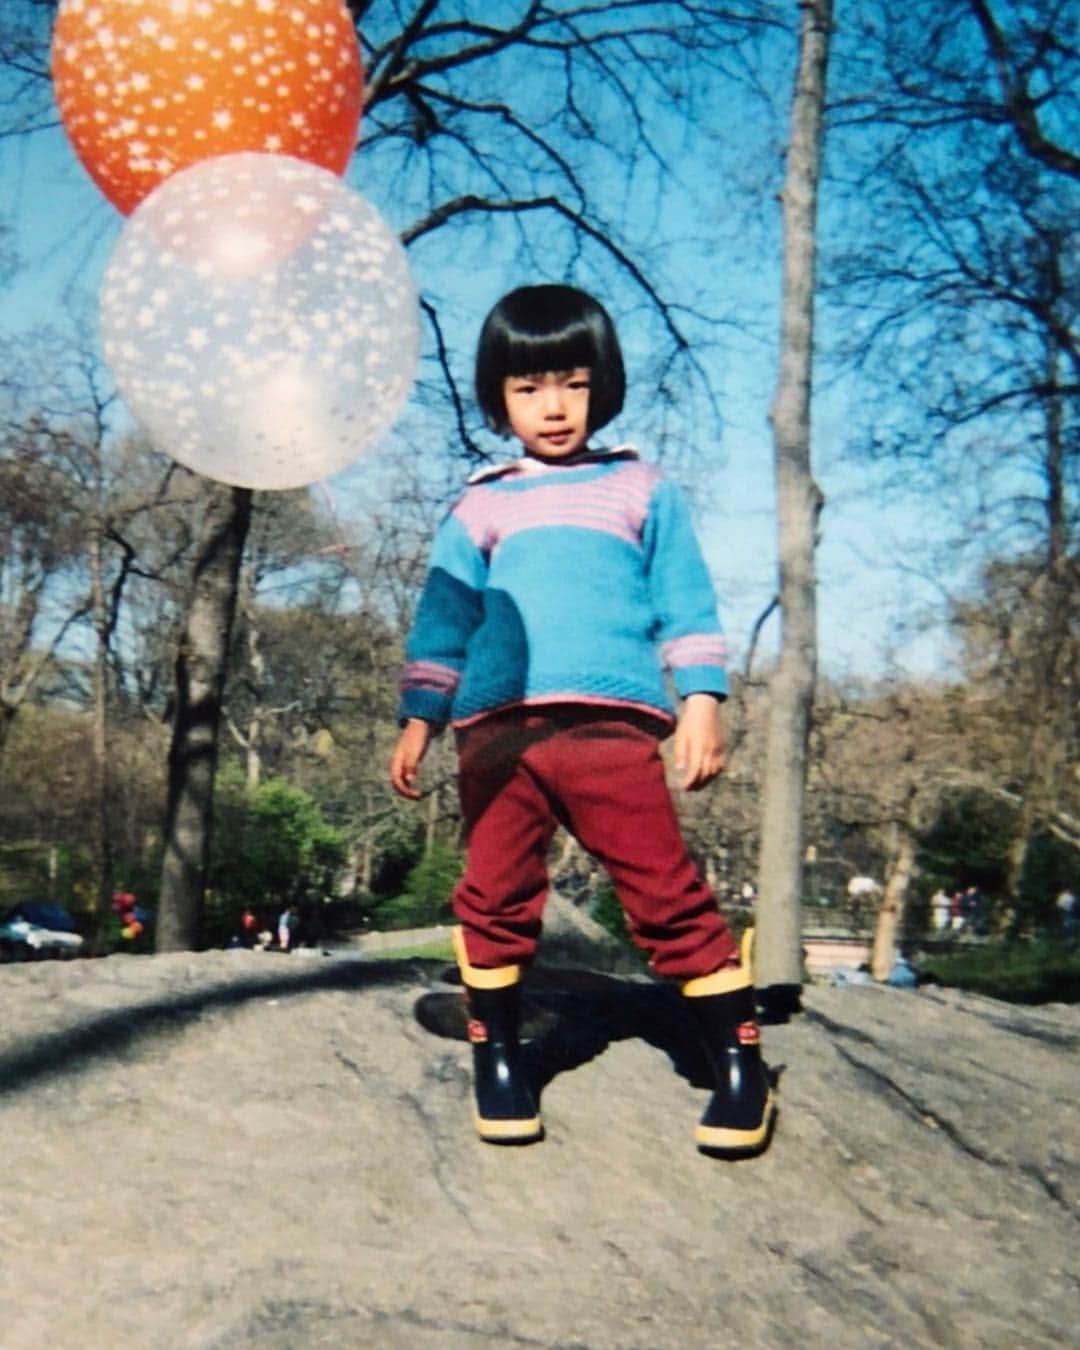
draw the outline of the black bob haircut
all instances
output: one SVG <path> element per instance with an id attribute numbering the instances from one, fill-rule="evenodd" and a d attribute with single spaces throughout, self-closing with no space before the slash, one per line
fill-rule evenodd
<path id="1" fill-rule="evenodd" d="M 593 433 L 613 419 L 622 408 L 625 394 L 625 374 L 622 356 L 614 326 L 606 310 L 586 292 L 564 285 L 546 284 L 515 289 L 496 303 L 484 322 L 478 343 L 475 378 L 476 396 L 490 428 L 503 435 L 510 431 L 503 394 L 503 380 L 508 377 L 589 367 L 590 375 L 588 430 Z"/>

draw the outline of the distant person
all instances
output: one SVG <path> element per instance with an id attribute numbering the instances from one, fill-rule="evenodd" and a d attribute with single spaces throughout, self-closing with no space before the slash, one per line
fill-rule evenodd
<path id="1" fill-rule="evenodd" d="M 1057 896 L 1056 905 L 1063 934 L 1067 937 L 1075 936 L 1078 927 L 1077 904 L 1077 898 L 1070 888 L 1066 888 Z"/>
<path id="2" fill-rule="evenodd" d="M 912 989 L 918 987 L 918 976 L 914 969 L 903 955 L 899 955 L 892 967 L 886 979 L 886 984 L 895 988 Z"/>
<path id="3" fill-rule="evenodd" d="M 865 921 L 866 917 L 877 904 L 882 891 L 882 885 L 875 879 L 865 875 L 857 875 L 850 878 L 846 886 L 847 906 L 850 918 L 859 924 Z"/>
<path id="4" fill-rule="evenodd" d="M 775 1109 L 761 1053 L 750 970 L 681 836 L 659 748 L 674 727 L 674 759 L 684 790 L 704 788 L 723 769 L 726 754 L 720 715 L 727 684 L 715 596 L 682 496 L 670 481 L 627 446 L 601 450 L 591 438 L 621 410 L 626 380 L 613 321 L 594 298 L 569 286 L 543 285 L 520 288 L 498 302 L 483 324 L 476 361 L 476 393 L 491 428 L 520 442 L 521 458 L 477 472 L 438 529 L 402 676 L 401 733 L 391 763 L 391 783 L 400 796 L 417 799 L 416 775 L 433 735 L 450 721 L 455 726 L 467 856 L 466 873 L 454 891 L 455 943 L 470 1015 L 477 1131 L 486 1142 L 527 1143 L 543 1137 L 539 1112 L 518 1049 L 520 980 L 536 952 L 548 883 L 546 852 L 559 823 L 609 870 L 636 944 L 648 953 L 653 971 L 678 983 L 708 1051 L 715 1089 L 695 1136 L 703 1151 L 736 1158 L 765 1147 Z M 681 704 L 677 718 L 661 670 L 669 674 Z"/>
<path id="5" fill-rule="evenodd" d="M 962 928 L 978 936 L 984 936 L 986 931 L 986 924 L 985 919 L 987 903 L 985 898 L 977 887 L 973 885 L 966 888 L 961 898 Z"/>
<path id="6" fill-rule="evenodd" d="M 951 903 L 950 898 L 943 888 L 939 888 L 933 895 L 930 902 L 932 919 L 934 930 L 939 933 L 943 932 L 950 927 L 951 913 Z"/>
<path id="7" fill-rule="evenodd" d="M 279 916 L 277 926 L 278 945 L 281 951 L 291 951 L 295 945 L 299 926 L 299 911 L 295 905 L 289 905 Z"/>
<path id="8" fill-rule="evenodd" d="M 239 945 L 248 948 L 252 948 L 257 944 L 260 927 L 258 919 L 252 909 L 246 907 L 240 917 L 238 928 Z"/>

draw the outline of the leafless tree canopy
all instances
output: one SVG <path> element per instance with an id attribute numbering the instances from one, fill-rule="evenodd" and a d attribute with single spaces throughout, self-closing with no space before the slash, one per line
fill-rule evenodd
<path id="1" fill-rule="evenodd" d="M 1076 7 L 1061 0 L 975 0 L 847 5 L 830 26 L 825 6 L 696 3 L 351 0 L 366 65 L 366 103 L 351 180 L 387 214 L 408 244 L 422 287 L 429 345 L 410 429 L 436 427 L 437 454 L 403 454 L 362 520 L 335 516 L 332 499 L 255 498 L 250 535 L 240 540 L 250 501 L 204 486 L 112 429 L 109 381 L 77 338 L 8 345 L 0 373 L 0 743 L 9 780 L 33 784 L 25 795 L 4 794 L 7 829 L 83 847 L 107 818 L 119 866 L 159 855 L 168 766 L 183 837 L 169 923 L 181 945 L 196 933 L 214 743 L 175 716 L 221 688 L 222 754 L 241 763 L 249 782 L 281 772 L 310 788 L 350 837 L 363 886 L 414 827 L 388 799 L 381 770 L 393 729 L 393 674 L 434 518 L 459 469 L 450 454 L 490 454 L 465 384 L 478 285 L 571 276 L 618 300 L 647 359 L 650 414 L 703 398 L 710 425 L 719 420 L 716 352 L 729 331 L 714 281 L 734 219 L 771 219 L 783 170 L 805 172 L 807 143 L 777 130 L 750 137 L 752 119 L 786 113 L 800 18 L 813 11 L 831 45 L 818 228 L 802 200 L 799 246 L 788 250 L 794 305 L 776 420 L 785 464 L 780 515 L 799 528 L 780 551 L 785 625 L 802 613 L 787 686 L 804 711 L 783 730 L 784 782 L 807 793 L 782 811 L 784 912 L 837 887 L 852 869 L 892 872 L 893 935 L 919 889 L 918 845 L 948 802 L 969 791 L 1004 810 L 1011 844 L 998 899 L 1014 904 L 1044 840 L 1077 843 L 1077 525 L 1080 278 L 1077 273 L 1079 58 Z M 811 370 L 852 392 L 845 447 L 874 491 L 867 508 L 885 522 L 901 499 L 942 528 L 931 550 L 903 561 L 937 584 L 959 642 L 950 680 L 821 687 L 812 705 L 814 561 L 819 508 L 809 423 Z M 767 755 L 765 687 L 748 668 L 732 705 L 735 756 L 726 784 L 686 813 L 695 848 L 722 892 L 763 874 L 759 812 Z M 49 87 L 48 40 L 57 0 L 5 0 L 0 20 L 0 139 L 27 147 L 57 131 Z M 665 189 L 716 170 L 701 148 L 722 142 L 730 165 L 790 139 L 788 162 L 748 163 L 723 186 L 724 217 L 681 222 L 679 237 L 711 265 L 692 292 L 673 287 Z M 443 756 L 421 830 L 427 843 L 455 836 L 449 756 Z M 109 781 L 87 772 L 101 752 L 97 710 L 108 717 Z M 0 282 L 14 264 L 0 219 Z M 764 360 L 776 361 L 780 337 L 770 332 Z M 564 875 L 582 875 L 569 851 Z"/>

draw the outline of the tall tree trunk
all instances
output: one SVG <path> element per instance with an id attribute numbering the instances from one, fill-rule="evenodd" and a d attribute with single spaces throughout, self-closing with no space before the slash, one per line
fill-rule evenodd
<path id="1" fill-rule="evenodd" d="M 884 981 L 892 969 L 897 957 L 898 937 L 903 923 L 911 880 L 914 873 L 917 850 L 916 836 L 910 822 L 906 821 L 897 826 L 900 837 L 886 882 L 884 893 L 877 917 L 871 957 L 871 971 L 875 980 Z"/>
<path id="2" fill-rule="evenodd" d="M 424 852 L 425 856 L 431 852 L 437 840 L 437 826 L 439 817 L 440 801 L 440 792 L 437 784 L 431 790 L 428 797 L 424 831 Z"/>
<path id="3" fill-rule="evenodd" d="M 1019 911 L 1025 864 L 1032 839 L 1045 829 L 1060 799 L 1062 783 L 1069 778 L 1070 745 L 1074 743 L 1075 683 L 1071 670 L 1075 648 L 1072 641 L 1074 566 L 1071 562 L 1068 476 L 1070 455 L 1063 397 L 1049 393 L 1040 402 L 1045 431 L 1041 450 L 1046 541 L 1043 575 L 1037 578 L 1028 595 L 1030 630 L 1014 659 L 1027 670 L 1030 687 L 1024 721 L 1022 747 L 1014 785 L 1021 801 L 1015 833 L 1007 854 L 1006 888 L 1011 904 Z M 1057 392 L 1062 385 L 1059 350 L 1053 337 L 1046 338 L 1046 389 Z"/>
<path id="4" fill-rule="evenodd" d="M 244 549 L 251 516 L 252 492 L 247 489 L 216 487 L 210 488 L 195 566 L 193 587 L 176 662 L 176 705 L 168 764 L 169 778 L 156 948 L 160 952 L 196 949 L 201 942 L 203 899 L 212 820 L 212 799 L 226 667 Z"/>
<path id="5" fill-rule="evenodd" d="M 255 568 L 248 566 L 241 582 L 241 611 L 246 624 L 247 654 L 250 687 L 252 692 L 253 704 L 246 731 L 241 741 L 245 752 L 245 780 L 247 789 L 252 793 L 260 785 L 262 770 L 261 742 L 265 715 L 264 700 L 266 685 L 266 663 L 262 648 L 256 608 L 256 585 Z"/>
<path id="6" fill-rule="evenodd" d="M 0 759 L 2 759 L 17 712 L 16 706 L 7 702 L 6 700 L 0 699 Z"/>
<path id="7" fill-rule="evenodd" d="M 112 894 L 113 852 L 110 831 L 107 699 L 109 624 L 105 593 L 102 531 L 100 519 L 95 515 L 89 550 L 91 575 L 91 598 L 95 636 L 95 649 L 93 671 L 93 712 L 92 753 L 94 776 L 95 821 L 94 838 L 94 866 L 95 918 L 107 913 Z"/>
<path id="8" fill-rule="evenodd" d="M 1033 778 L 1029 777 L 1021 786 L 1021 802 L 1013 837 L 1006 852 L 1004 881 L 1006 894 L 1016 913 L 1021 911 L 1021 889 L 1028 852 L 1037 821 L 1032 801 L 1033 789 Z"/>
<path id="9" fill-rule="evenodd" d="M 804 846 L 803 818 L 810 721 L 817 666 L 815 555 L 817 521 L 823 499 L 811 473 L 810 438 L 817 202 L 823 135 L 823 114 L 832 17 L 832 0 L 805 0 L 783 197 L 784 244 L 780 371 L 770 418 L 773 432 L 778 529 L 779 585 L 782 633 L 779 661 L 770 688 L 754 969 L 762 1004 L 776 1018 L 798 1009 L 801 984 L 801 899 Z"/>

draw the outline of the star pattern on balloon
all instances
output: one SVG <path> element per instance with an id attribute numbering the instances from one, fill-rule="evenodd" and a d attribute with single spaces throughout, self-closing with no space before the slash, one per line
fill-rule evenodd
<path id="1" fill-rule="evenodd" d="M 100 298 L 105 355 L 122 396 L 157 447 L 197 472 L 233 485 L 273 489 L 297 487 L 331 475 L 351 463 L 390 426 L 409 393 L 419 353 L 417 296 L 403 248 L 377 209 L 326 169 L 284 156 L 247 153 L 207 159 L 164 182 L 133 214 L 109 263 Z"/>
<path id="2" fill-rule="evenodd" d="M 362 99 L 362 74 L 355 30 L 343 0 L 61 0 L 54 33 L 52 67 L 55 95 L 63 124 L 80 158 L 105 195 L 126 214 L 172 172 L 204 159 L 245 150 L 289 154 L 343 174 L 355 144 Z"/>

